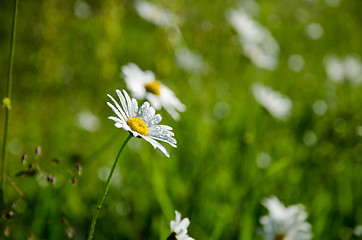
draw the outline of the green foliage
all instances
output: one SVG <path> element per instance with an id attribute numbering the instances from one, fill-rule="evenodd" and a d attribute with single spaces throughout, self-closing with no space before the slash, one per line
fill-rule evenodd
<path id="1" fill-rule="evenodd" d="M 89 1 L 90 15 L 84 18 L 77 18 L 74 12 L 76 1 L 19 1 L 9 132 L 7 178 L 5 185 L 5 204 L 15 213 L 12 218 L 2 221 L 2 231 L 9 231 L 9 239 L 85 239 L 99 198 L 105 186 L 104 176 L 108 174 L 117 153 L 128 133 L 115 127 L 107 117 L 113 114 L 106 104 L 108 92 L 113 95 L 115 89 L 127 89 L 120 75 L 121 66 L 133 61 L 143 69 L 154 71 L 158 79 L 168 86 L 188 108 L 176 123 L 165 110 L 159 111 L 163 118 L 162 123 L 173 127 L 178 147 L 174 149 L 166 145 L 171 157 L 167 158 L 145 141 L 133 137 L 122 154 L 95 230 L 95 239 L 166 239 L 169 234 L 169 221 L 174 218 L 174 210 L 178 210 L 192 221 L 188 231 L 194 239 L 262 239 L 256 231 L 260 227 L 259 218 L 267 213 L 260 201 L 274 194 L 287 205 L 298 203 L 304 204 L 309 215 L 308 220 L 313 227 L 314 239 L 358 239 L 351 233 L 355 227 L 362 224 L 362 136 L 361 86 L 333 83 L 327 79 L 323 62 L 326 55 L 333 54 L 343 57 L 352 53 L 362 55 L 362 1 L 341 1 L 338 7 L 329 6 L 322 0 L 299 0 L 295 1 L 259 0 L 260 9 L 255 19 L 268 28 L 280 46 L 279 64 L 275 71 L 264 70 L 255 66 L 244 56 L 235 31 L 226 20 L 225 11 L 238 6 L 238 1 L 156 1 L 159 5 L 169 9 L 183 20 L 180 28 L 187 46 L 201 54 L 209 66 L 207 74 L 190 74 L 177 67 L 172 44 L 168 40 L 166 32 L 138 16 L 131 1 Z M 275 119 L 256 102 L 251 92 L 252 82 L 261 82 L 286 95 L 294 102 L 291 117 L 285 121 Z M 7 70 L 12 14 L 12 1 L 0 1 L 0 77 L 0 99 L 5 97 Z M 81 112 L 90 112 L 99 118 L 100 124 L 98 131 L 91 132 L 79 127 L 79 117 Z M 311 22 L 320 23 L 325 31 L 320 39 L 312 40 L 305 35 L 305 27 Z M 299 73 L 288 68 L 288 57 L 293 54 L 303 55 L 305 66 Z M 319 115 L 313 111 L 313 104 L 320 99 L 329 106 L 325 114 Z M 270 155 L 269 167 L 259 168 L 256 159 L 264 152 Z M 41 156 L 33 153 L 37 145 L 42 147 Z M 0 126 L 4 126 L 4 109 L 1 109 Z M 22 154 L 27 154 L 28 158 L 22 163 Z M 52 185 L 48 175 L 57 179 Z M 0 127 L 0 137 L 5 130 Z"/>

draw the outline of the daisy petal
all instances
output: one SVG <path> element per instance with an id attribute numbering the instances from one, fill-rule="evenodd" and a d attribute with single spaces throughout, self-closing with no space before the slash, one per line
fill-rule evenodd
<path id="1" fill-rule="evenodd" d="M 180 240 L 193 240 L 193 238 L 189 237 L 187 234 L 187 229 L 190 224 L 190 222 L 188 218 L 185 218 L 181 220 L 181 214 L 177 211 L 175 211 L 176 217 L 174 221 L 173 219 L 170 223 L 170 228 L 175 237 L 175 239 Z"/>
<path id="2" fill-rule="evenodd" d="M 122 115 L 124 120 L 126 121 L 127 119 L 126 115 L 124 111 L 117 102 L 111 95 L 107 94 L 108 98 L 109 96 L 113 102 L 114 103 L 118 110 Z"/>
<path id="3" fill-rule="evenodd" d="M 120 119 L 116 117 L 111 116 L 107 118 L 110 119 L 116 122 L 117 123 L 121 124 L 122 126 L 125 122 Z"/>
<path id="4" fill-rule="evenodd" d="M 127 117 L 128 120 L 130 118 L 129 113 L 128 107 L 127 106 L 126 101 L 124 97 L 121 92 L 121 90 L 120 92 L 117 88 L 116 91 L 116 92 L 121 102 L 121 104 Z"/>
<path id="5" fill-rule="evenodd" d="M 155 115 L 155 109 L 153 107 L 152 108 L 148 102 L 144 102 L 141 106 L 137 114 L 137 116 L 143 120 L 147 123 L 148 123 L 151 118 Z"/>
<path id="6" fill-rule="evenodd" d="M 149 127 L 156 125 L 162 120 L 162 118 L 160 114 L 158 114 L 151 118 L 148 124 Z"/>
<path id="7" fill-rule="evenodd" d="M 165 156 L 170 157 L 169 153 L 167 151 L 163 145 L 162 145 L 158 142 L 151 138 L 147 136 L 140 136 L 147 141 L 152 144 L 152 145 L 155 149 L 158 148 Z"/>
<path id="8" fill-rule="evenodd" d="M 112 110 L 121 120 L 125 121 L 125 119 L 126 119 L 123 111 L 118 109 L 113 105 L 111 103 L 107 102 L 107 104 Z"/>
<path id="9" fill-rule="evenodd" d="M 137 114 L 138 110 L 138 104 L 136 99 L 132 98 L 133 110 L 133 111 L 135 114 L 134 118 Z"/>
<path id="10" fill-rule="evenodd" d="M 134 112 L 134 109 L 132 101 L 129 96 L 125 90 L 123 90 L 123 93 L 126 99 L 128 109 L 129 115 L 130 119 L 131 118 L 135 117 L 137 112 Z"/>

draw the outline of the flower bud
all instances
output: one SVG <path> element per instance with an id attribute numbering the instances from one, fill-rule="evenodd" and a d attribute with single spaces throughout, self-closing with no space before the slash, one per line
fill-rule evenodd
<path id="1" fill-rule="evenodd" d="M 38 156 L 41 155 L 41 147 L 39 146 L 37 146 L 35 150 L 35 154 Z"/>
<path id="2" fill-rule="evenodd" d="M 66 233 L 68 237 L 69 238 L 73 238 L 75 231 L 73 227 L 68 226 L 65 231 L 66 231 Z"/>
<path id="3" fill-rule="evenodd" d="M 78 180 L 76 180 L 78 179 L 74 177 L 70 179 L 70 181 L 72 184 L 76 184 Z"/>
<path id="4" fill-rule="evenodd" d="M 14 212 L 10 210 L 11 211 L 7 211 L 5 215 L 7 219 L 9 219 L 13 217 L 14 213 Z"/>
<path id="5" fill-rule="evenodd" d="M 56 181 L 56 178 L 53 176 L 49 174 L 47 176 L 47 181 L 52 184 L 55 185 Z"/>
<path id="6" fill-rule="evenodd" d="M 77 171 L 78 169 L 78 174 L 81 175 L 82 173 L 82 167 L 80 163 L 78 161 L 76 164 Z"/>
<path id="7" fill-rule="evenodd" d="M 58 164 L 59 162 L 60 164 L 60 159 L 58 158 L 53 158 L 51 161 L 54 163 Z"/>
<path id="8" fill-rule="evenodd" d="M 28 154 L 23 154 L 21 161 L 23 165 L 24 164 L 26 163 L 27 155 Z"/>

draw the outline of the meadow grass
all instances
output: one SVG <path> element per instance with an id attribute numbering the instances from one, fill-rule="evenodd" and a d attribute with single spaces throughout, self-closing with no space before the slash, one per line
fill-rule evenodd
<path id="1" fill-rule="evenodd" d="M 244 55 L 236 33 L 226 19 L 226 10 L 238 7 L 238 1 L 158 1 L 154 2 L 178 15 L 182 20 L 179 26 L 187 47 L 200 53 L 210 69 L 204 74 L 189 73 L 177 67 L 173 47 L 163 29 L 142 19 L 135 10 L 133 1 L 87 1 L 88 10 L 77 17 L 75 11 L 82 1 L 19 1 L 16 50 L 14 57 L 11 120 L 8 133 L 7 164 L 6 174 L 11 178 L 4 183 L 5 203 L 8 210 L 15 203 L 14 216 L 9 220 L 2 219 L 2 229 L 10 232 L 9 239 L 74 239 L 86 239 L 93 215 L 115 157 L 128 133 L 114 127 L 114 123 L 106 117 L 113 115 L 107 104 L 107 93 L 113 93 L 115 89 L 127 89 L 124 79 L 120 77 L 121 67 L 132 61 L 143 69 L 155 72 L 157 78 L 173 90 L 188 109 L 181 114 L 181 121 L 176 121 L 164 110 L 157 111 L 163 116 L 162 123 L 173 127 L 178 148 L 166 147 L 170 154 L 170 159 L 144 141 L 132 138 L 123 152 L 113 177 L 107 198 L 100 213 L 94 239 L 165 239 L 170 235 L 169 224 L 177 210 L 190 219 L 189 235 L 196 239 L 263 239 L 257 232 L 261 227 L 259 218 L 268 213 L 261 203 L 264 198 L 274 195 L 287 205 L 302 203 L 309 214 L 308 221 L 312 226 L 313 239 L 362 239 L 352 234 L 355 227 L 362 224 L 362 136 L 361 87 L 345 83 L 337 84 L 328 79 L 323 62 L 327 55 L 332 54 L 342 57 L 352 54 L 362 54 L 361 1 L 341 1 L 336 8 L 321 0 L 276 1 L 260 0 L 255 19 L 269 30 L 280 46 L 279 63 L 274 71 L 258 68 Z M 251 87 L 254 82 L 260 82 L 289 97 L 294 102 L 290 117 L 284 121 L 273 118 L 252 96 Z M 0 98 L 6 97 L 6 82 L 13 2 L 3 0 L 0 4 L 0 77 Z M 319 23 L 323 28 L 323 36 L 313 41 L 304 33 L 311 22 Z M 300 54 L 304 60 L 304 67 L 298 73 L 289 68 L 288 60 L 291 54 Z M 87 131 L 79 120 L 82 112 L 92 113 L 99 122 Z M 266 152 L 271 158 L 268 168 L 258 167 L 257 157 Z M 319 115 L 312 107 L 320 99 L 327 104 L 326 113 Z M 30 162 L 42 170 L 34 176 L 18 173 L 28 171 Z M 55 184 L 47 183 L 47 174 L 57 177 Z M 42 147 L 42 154 L 38 157 L 33 152 L 38 145 Z M 5 110 L 1 109 L 0 126 L 3 126 Z M 25 152 L 28 156 L 25 164 L 20 161 Z M 0 127 L 0 137 L 5 129 Z"/>

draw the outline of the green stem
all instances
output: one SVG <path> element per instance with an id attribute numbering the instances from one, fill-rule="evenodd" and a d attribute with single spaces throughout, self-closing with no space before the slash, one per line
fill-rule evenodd
<path id="1" fill-rule="evenodd" d="M 91 240 L 93 237 L 94 232 L 96 223 L 99 213 L 109 189 L 111 180 L 119 158 L 124 148 L 129 141 L 133 135 L 131 134 L 127 137 L 118 153 L 111 170 L 107 180 L 106 187 L 104 192 L 98 203 L 97 207 L 96 212 L 93 217 L 90 229 L 89 231 L 88 240 Z"/>
<path id="2" fill-rule="evenodd" d="M 1 161 L 0 166 L 0 210 L 4 210 L 4 186 L 6 162 L 6 156 L 7 140 L 9 120 L 9 115 L 10 105 L 11 101 L 5 106 L 5 120 L 4 131 L 3 144 Z M 13 68 L 13 63 L 14 53 L 16 34 L 16 24 L 17 16 L 18 0 L 14 0 L 12 30 L 10 47 L 9 66 L 8 73 L 7 90 L 6 97 L 7 97 L 9 101 L 11 100 L 11 87 Z"/>

